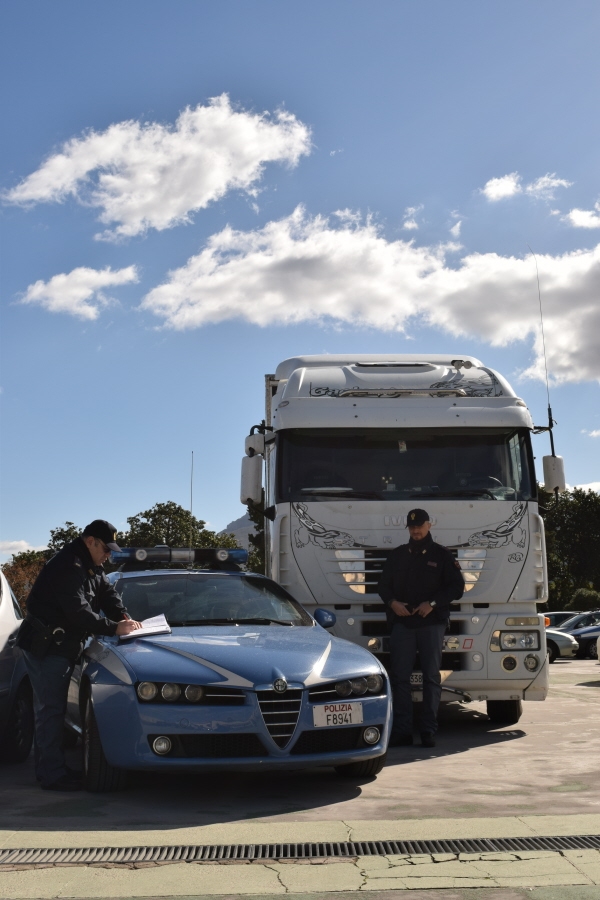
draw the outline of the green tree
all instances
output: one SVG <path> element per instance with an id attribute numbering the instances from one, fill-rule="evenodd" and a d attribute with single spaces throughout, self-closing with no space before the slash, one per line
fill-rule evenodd
<path id="1" fill-rule="evenodd" d="M 50 539 L 48 543 L 48 548 L 51 556 L 60 551 L 65 545 L 73 541 L 81 535 L 82 529 L 78 528 L 73 522 L 67 521 L 63 525 L 50 530 Z"/>
<path id="2" fill-rule="evenodd" d="M 539 493 L 540 512 L 545 524 L 550 594 L 548 610 L 565 609 L 578 589 L 600 590 L 600 494 L 593 491 L 584 491 L 577 488 L 560 494 L 557 502 L 553 494 L 547 493 L 540 486 Z"/>
<path id="3" fill-rule="evenodd" d="M 565 608 L 571 609 L 575 612 L 585 612 L 600 609 L 600 592 L 584 588 L 579 588 L 573 595 L 570 601 Z"/>
<path id="4" fill-rule="evenodd" d="M 235 537 L 229 534 L 218 534 L 205 528 L 205 522 L 196 518 L 187 510 L 172 501 L 164 503 L 158 503 L 150 509 L 128 518 L 129 531 L 117 534 L 117 542 L 123 547 L 151 547 L 162 544 L 172 547 L 213 547 L 236 548 L 238 545 Z"/>
<path id="5" fill-rule="evenodd" d="M 257 504 L 251 503 L 247 506 L 249 519 L 254 523 L 255 533 L 248 536 L 250 546 L 249 550 L 248 569 L 259 574 L 266 574 L 265 541 L 264 504 L 264 491 L 263 489 L 261 503 Z"/>

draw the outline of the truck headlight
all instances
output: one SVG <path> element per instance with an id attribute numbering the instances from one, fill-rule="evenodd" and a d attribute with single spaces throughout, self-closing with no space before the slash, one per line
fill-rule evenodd
<path id="1" fill-rule="evenodd" d="M 538 631 L 494 631 L 491 638 L 490 647 L 491 651 L 508 650 L 540 650 L 540 635 Z"/>

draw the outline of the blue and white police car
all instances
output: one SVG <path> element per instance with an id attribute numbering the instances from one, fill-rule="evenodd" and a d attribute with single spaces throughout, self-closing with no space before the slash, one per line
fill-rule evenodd
<path id="1" fill-rule="evenodd" d="M 140 621 L 165 614 L 171 633 L 123 637 L 97 637 L 88 644 L 70 686 L 67 724 L 82 734 L 85 784 L 90 791 L 116 791 L 125 785 L 128 770 L 144 770 L 179 773 L 234 768 L 246 770 L 332 766 L 339 775 L 362 778 L 376 776 L 384 765 L 391 718 L 390 686 L 383 666 L 365 649 L 331 635 L 325 630 L 336 622 L 333 613 L 318 609 L 313 619 L 282 587 L 266 577 L 243 571 L 238 566 L 248 555 L 242 550 L 180 550 L 165 548 L 127 549 L 113 555 L 113 561 L 124 565 L 111 575 L 130 615 Z"/>

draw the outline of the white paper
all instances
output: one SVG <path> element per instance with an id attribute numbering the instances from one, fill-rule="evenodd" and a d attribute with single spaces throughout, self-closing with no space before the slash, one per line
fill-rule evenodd
<path id="1" fill-rule="evenodd" d="M 120 635 L 120 640 L 126 640 L 131 638 L 142 637 L 147 635 L 167 633 L 171 633 L 171 629 L 164 614 L 159 615 L 141 621 L 142 628 L 130 632 L 124 635 Z"/>

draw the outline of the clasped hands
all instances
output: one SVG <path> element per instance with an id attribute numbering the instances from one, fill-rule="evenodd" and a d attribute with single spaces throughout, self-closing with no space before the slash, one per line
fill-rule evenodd
<path id="1" fill-rule="evenodd" d="M 418 615 L 422 617 L 426 617 L 432 612 L 433 608 L 426 600 L 416 607 L 412 613 L 408 609 L 406 604 L 396 600 L 391 600 L 390 607 L 397 616 L 406 617 L 413 615 Z"/>

